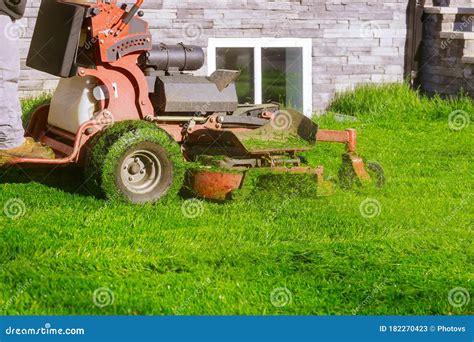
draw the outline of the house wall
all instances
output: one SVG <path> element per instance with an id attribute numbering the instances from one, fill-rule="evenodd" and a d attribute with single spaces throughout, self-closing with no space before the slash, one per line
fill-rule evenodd
<path id="1" fill-rule="evenodd" d="M 145 17 L 150 23 L 153 36 L 155 42 L 175 43 L 182 42 L 207 46 L 208 38 L 248 37 L 272 37 L 313 38 L 313 105 L 315 111 L 323 111 L 337 92 L 346 90 L 363 83 L 381 83 L 402 81 L 404 72 L 404 59 L 406 35 L 406 13 L 407 1 L 399 0 L 334 0 L 330 1 L 314 0 L 175 0 L 145 0 Z M 21 76 L 21 89 L 24 95 L 30 95 L 48 89 L 53 89 L 57 81 L 52 77 L 25 67 L 24 62 L 33 30 L 40 0 L 29 0 L 26 16 L 20 23 L 26 28 L 21 43 L 22 48 L 23 68 Z"/>
<path id="2" fill-rule="evenodd" d="M 430 0 L 425 3 L 429 5 L 440 6 L 448 6 L 452 7 L 457 6 L 469 6 L 473 4 L 474 2 L 473 0 Z"/>
<path id="3" fill-rule="evenodd" d="M 425 93 L 432 94 L 438 94 L 446 96 L 456 95 L 462 90 L 466 94 L 474 98 L 474 84 L 472 80 L 474 76 L 474 8 L 459 8 L 451 4 L 448 8 L 426 8 L 423 18 L 423 42 L 420 55 L 421 57 L 420 70 L 418 70 L 419 82 Z"/>

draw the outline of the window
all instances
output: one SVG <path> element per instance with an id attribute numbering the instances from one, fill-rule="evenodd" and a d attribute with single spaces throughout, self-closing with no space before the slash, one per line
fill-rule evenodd
<path id="1" fill-rule="evenodd" d="M 210 73 L 218 69 L 224 69 L 241 70 L 241 75 L 236 82 L 239 101 L 243 103 L 255 103 L 260 104 L 274 101 L 303 112 L 307 115 L 312 115 L 312 39 L 274 38 L 236 39 L 230 38 L 210 38 L 208 48 L 208 69 Z"/>
<path id="2" fill-rule="evenodd" d="M 251 103 L 255 102 L 254 73 L 254 53 L 252 48 L 219 48 L 216 50 L 217 56 L 217 69 L 240 70 L 241 74 L 236 82 L 236 86 L 239 100 L 240 103 L 244 103 L 248 102 Z"/>

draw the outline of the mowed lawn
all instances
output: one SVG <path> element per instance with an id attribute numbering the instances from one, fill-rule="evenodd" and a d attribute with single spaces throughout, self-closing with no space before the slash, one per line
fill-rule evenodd
<path id="1" fill-rule="evenodd" d="M 73 169 L 50 171 L 9 170 L 2 175 L 0 193 L 0 314 L 17 315 L 89 314 L 94 315 L 234 315 L 332 315 L 473 314 L 474 306 L 467 296 L 473 296 L 474 148 L 474 105 L 471 100 L 463 97 L 450 101 L 422 98 L 401 84 L 379 88 L 369 87 L 341 96 L 332 105 L 331 112 L 358 117 L 357 123 L 352 118 L 334 114 L 314 119 L 327 129 L 357 128 L 359 132 L 359 152 L 366 160 L 377 161 L 385 169 L 387 184 L 383 189 L 368 187 L 345 191 L 339 188 L 333 197 L 296 197 L 277 186 L 274 192 L 256 193 L 246 199 L 224 204 L 179 200 L 144 207 L 110 203 L 89 196 L 82 187 L 81 172 Z M 336 180 L 343 146 L 321 144 L 307 157 L 312 165 L 326 165 L 326 174 Z M 19 205 L 18 213 L 12 204 Z"/>

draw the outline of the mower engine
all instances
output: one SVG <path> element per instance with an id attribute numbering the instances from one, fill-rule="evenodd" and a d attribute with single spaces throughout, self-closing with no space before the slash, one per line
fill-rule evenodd
<path id="1" fill-rule="evenodd" d="M 164 44 L 154 45 L 152 50 L 140 56 L 138 63 L 144 72 L 149 86 L 150 96 L 156 115 L 188 115 L 192 113 L 198 116 L 204 116 L 217 112 L 233 113 L 238 108 L 238 100 L 235 86 L 233 82 L 240 73 L 232 71 L 219 71 L 210 77 L 201 77 L 184 73 L 198 70 L 204 66 L 205 57 L 203 49 L 196 46 L 187 46 L 182 43 L 174 46 L 168 46 Z"/>

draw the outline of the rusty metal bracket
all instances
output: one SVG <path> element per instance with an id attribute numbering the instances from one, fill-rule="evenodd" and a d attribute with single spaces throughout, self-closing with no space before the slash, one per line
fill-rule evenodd
<path id="1" fill-rule="evenodd" d="M 350 165 L 353 171 L 361 183 L 365 184 L 371 181 L 371 178 L 368 172 L 367 172 L 365 164 L 362 158 L 358 156 L 356 152 L 357 146 L 357 133 L 355 129 L 348 129 L 344 131 L 330 130 L 319 130 L 317 134 L 317 142 L 327 142 L 342 143 L 346 145 L 346 152 L 343 156 L 343 164 Z"/>

